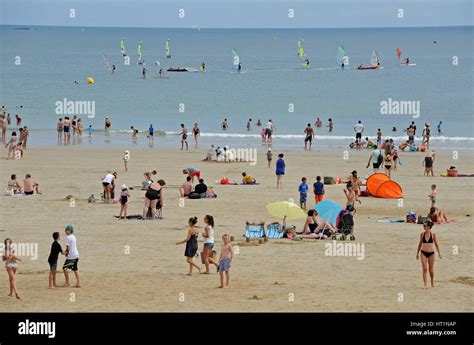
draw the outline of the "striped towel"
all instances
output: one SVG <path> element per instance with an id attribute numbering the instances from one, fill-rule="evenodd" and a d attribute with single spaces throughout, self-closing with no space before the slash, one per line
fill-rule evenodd
<path id="1" fill-rule="evenodd" d="M 271 224 L 267 226 L 267 230 L 266 234 L 268 238 L 272 239 L 276 239 L 283 238 L 284 233 L 282 230 L 280 233 L 280 226 L 276 224 Z"/>
<path id="2" fill-rule="evenodd" d="M 263 226 L 261 225 L 247 225 L 246 228 L 244 236 L 248 238 L 259 238 L 263 237 Z"/>

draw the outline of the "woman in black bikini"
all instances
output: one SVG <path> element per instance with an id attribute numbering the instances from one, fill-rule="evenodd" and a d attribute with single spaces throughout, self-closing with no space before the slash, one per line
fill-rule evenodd
<path id="1" fill-rule="evenodd" d="M 153 220 L 156 216 L 158 202 L 161 209 L 163 205 L 163 186 L 166 184 L 164 180 L 161 179 L 156 182 L 153 182 L 149 185 L 145 194 L 145 202 L 143 210 L 143 220 L 147 219 L 147 214 L 149 209 L 151 208 L 152 218 Z"/>
<path id="2" fill-rule="evenodd" d="M 431 232 L 431 230 L 434 222 L 428 221 L 423 224 L 424 232 L 420 234 L 420 238 L 417 251 L 416 259 L 418 260 L 420 257 L 420 251 L 421 253 L 421 260 L 422 264 L 423 274 L 424 289 L 428 288 L 427 287 L 427 279 L 428 267 L 429 265 L 429 270 L 431 282 L 431 287 L 434 288 L 434 268 L 435 254 L 434 248 L 435 246 L 440 259 L 442 258 L 439 247 L 436 234 Z"/>
<path id="3" fill-rule="evenodd" d="M 198 145 L 198 139 L 200 135 L 200 129 L 198 123 L 195 123 L 192 131 L 194 138 L 195 142 L 195 146 L 197 149 Z"/>

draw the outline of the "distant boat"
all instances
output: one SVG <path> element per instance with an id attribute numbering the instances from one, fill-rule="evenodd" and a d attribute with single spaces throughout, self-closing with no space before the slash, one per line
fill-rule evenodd
<path id="1" fill-rule="evenodd" d="M 377 52 L 374 50 L 372 53 L 370 61 L 370 66 L 365 66 L 361 65 L 356 68 L 359 70 L 371 70 L 380 68 L 380 61 Z"/>
<path id="2" fill-rule="evenodd" d="M 410 63 L 409 58 L 404 58 L 406 59 L 401 60 L 402 52 L 398 47 L 396 50 L 396 51 L 399 62 L 400 65 L 405 66 L 413 66 L 417 65 L 413 63 Z"/>

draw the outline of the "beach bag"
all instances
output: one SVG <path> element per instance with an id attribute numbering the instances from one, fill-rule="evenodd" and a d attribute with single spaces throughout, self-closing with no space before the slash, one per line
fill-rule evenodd
<path id="1" fill-rule="evenodd" d="M 203 197 L 208 198 L 216 198 L 217 196 L 213 191 L 209 191 L 209 189 L 205 194 L 205 196 Z"/>
<path id="2" fill-rule="evenodd" d="M 201 197 L 201 195 L 195 192 L 193 192 L 187 197 L 190 199 L 200 199 Z"/>

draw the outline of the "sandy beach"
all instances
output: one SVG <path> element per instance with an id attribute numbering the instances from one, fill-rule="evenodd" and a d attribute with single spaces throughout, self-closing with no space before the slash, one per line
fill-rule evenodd
<path id="1" fill-rule="evenodd" d="M 274 163 L 269 170 L 263 151 L 258 153 L 258 162 L 254 167 L 247 163 L 202 163 L 205 152 L 132 148 L 128 172 L 123 171 L 122 150 L 118 148 L 30 147 L 22 160 L 1 160 L 0 184 L 3 190 L 13 172 L 21 181 L 28 172 L 38 181 L 43 194 L 30 197 L 0 196 L 1 215 L 0 238 L 11 237 L 14 242 L 38 243 L 38 260 L 24 259 L 19 265 L 16 282 L 21 301 L 8 297 L 8 277 L 2 265 L 0 277 L 0 310 L 37 312 L 164 311 L 244 312 L 281 311 L 327 312 L 350 311 L 440 312 L 473 310 L 474 273 L 472 246 L 474 178 L 442 178 L 439 174 L 452 164 L 465 173 L 474 173 L 473 153 L 459 151 L 459 160 L 453 161 L 451 152 L 439 152 L 435 164 L 435 177 L 423 177 L 423 153 L 400 153 L 403 164 L 391 177 L 404 188 L 404 207 L 399 207 L 398 200 L 362 198 L 355 217 L 355 242 L 365 245 L 365 258 L 325 256 L 325 246 L 330 240 L 270 240 L 264 244 L 246 243 L 243 236 L 245 220 L 264 220 L 268 223 L 278 220 L 268 214 L 265 207 L 269 202 L 298 199 L 298 186 L 303 175 L 311 185 L 317 175 L 346 178 L 354 168 L 363 177 L 371 174 L 366 167 L 369 151 L 349 152 L 349 159 L 345 160 L 342 153 L 293 151 L 285 152 L 286 170 L 282 189 L 277 190 Z M 231 289 L 218 289 L 218 276 L 212 268 L 211 275 L 188 275 L 183 246 L 174 244 L 185 237 L 188 217 L 197 216 L 202 229 L 205 214 L 213 215 L 216 222 L 216 249 L 220 251 L 222 233 L 236 237 L 232 244 L 237 251 L 231 272 Z M 118 171 L 117 186 L 123 183 L 132 188 L 128 214 L 142 214 L 144 192 L 139 189 L 145 170 L 156 169 L 159 177 L 165 180 L 163 219 L 154 221 L 120 221 L 112 217 L 119 212 L 119 204 L 87 203 L 89 195 L 101 196 L 101 178 L 106 171 Z M 376 223 L 381 218 L 404 218 L 409 209 L 426 216 L 430 206 L 428 196 L 432 182 L 438 186 L 437 206 L 457 222 L 434 226 L 433 230 L 438 236 L 443 259 L 436 258 L 435 275 L 436 288 L 423 290 L 420 262 L 415 259 L 421 225 L 402 223 Z M 80 258 L 81 288 L 48 289 L 48 258 L 53 232 L 60 231 L 63 243 L 65 224 L 75 225 Z M 182 168 L 199 167 L 206 182 L 218 195 L 217 199 L 189 200 L 180 208 L 178 187 L 184 180 Z M 262 183 L 257 186 L 220 186 L 215 181 L 224 176 L 238 180 L 244 170 Z M 344 205 L 343 185 L 326 186 L 326 199 Z M 65 198 L 69 194 L 76 198 L 75 208 Z M 301 230 L 304 219 L 290 222 Z M 57 282 L 62 283 L 65 279 L 60 271 Z M 315 207 L 309 194 L 308 207 Z M 204 239 L 199 237 L 199 253 Z"/>

